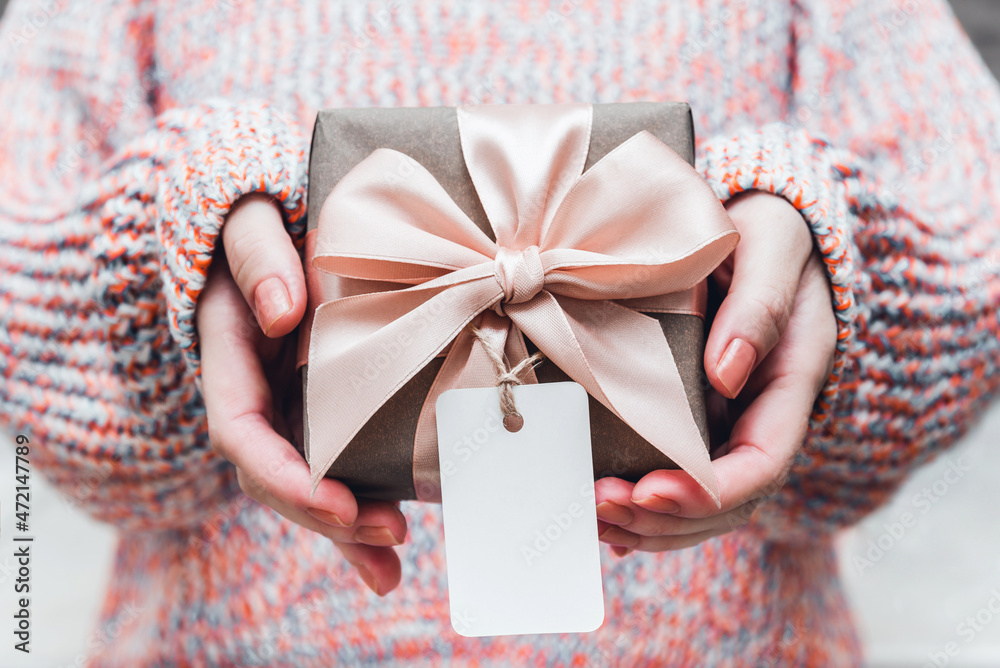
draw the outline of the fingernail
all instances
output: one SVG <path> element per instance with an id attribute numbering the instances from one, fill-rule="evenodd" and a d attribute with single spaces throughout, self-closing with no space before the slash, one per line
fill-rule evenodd
<path id="1" fill-rule="evenodd" d="M 610 547 L 614 554 L 619 557 L 624 557 L 633 552 L 633 548 L 628 548 L 621 546 L 615 545 Z"/>
<path id="2" fill-rule="evenodd" d="M 742 389 L 749 377 L 756 359 L 756 352 L 753 346 L 741 339 L 735 338 L 730 343 L 723 354 L 716 368 L 716 374 L 729 393 L 729 398 L 735 398 Z"/>
<path id="3" fill-rule="evenodd" d="M 596 506 L 598 516 L 602 520 L 609 523 L 619 525 L 626 525 L 632 522 L 634 518 L 634 513 L 627 507 L 611 501 L 604 501 Z"/>
<path id="4" fill-rule="evenodd" d="M 356 541 L 374 546 L 395 546 L 401 544 L 393 535 L 387 527 L 381 526 L 361 526 L 355 530 L 353 537 Z"/>
<path id="5" fill-rule="evenodd" d="M 284 283 L 279 277 L 271 277 L 261 282 L 258 286 L 255 293 L 255 304 L 258 321 L 266 335 L 274 323 L 290 311 L 292 307 L 290 296 Z"/>
<path id="6" fill-rule="evenodd" d="M 655 494 L 637 500 L 633 498 L 633 502 L 649 510 L 664 513 L 674 513 L 680 510 L 680 504 L 674 500 Z"/>
<path id="7" fill-rule="evenodd" d="M 633 547 L 638 544 L 639 538 L 637 535 L 614 526 L 606 528 L 599 536 L 599 540 L 612 545 L 619 545 L 625 547 Z"/>
<path id="8" fill-rule="evenodd" d="M 369 569 L 363 565 L 359 564 L 355 566 L 361 578 L 364 582 L 376 595 L 380 596 L 384 595 L 380 592 L 378 581 Z"/>
<path id="9" fill-rule="evenodd" d="M 351 525 L 346 523 L 336 514 L 328 511 L 316 508 L 306 508 L 306 512 L 318 520 L 327 524 L 339 527 L 346 527 Z"/>

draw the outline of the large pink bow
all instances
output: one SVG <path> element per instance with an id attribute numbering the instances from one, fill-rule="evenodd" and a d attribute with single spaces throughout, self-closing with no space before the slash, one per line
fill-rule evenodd
<path id="1" fill-rule="evenodd" d="M 420 499 L 437 499 L 437 448 L 433 412 L 436 396 L 450 387 L 493 386 L 494 371 L 466 328 L 473 319 L 515 364 L 526 355 L 525 334 L 549 359 L 690 475 L 718 502 L 717 480 L 660 323 L 615 301 L 682 293 L 697 285 L 734 249 L 739 236 L 713 191 L 686 161 L 646 131 L 636 134 L 584 172 L 592 121 L 591 105 L 508 105 L 457 108 L 462 151 L 471 177 L 496 237 L 495 243 L 474 224 L 426 169 L 391 149 L 378 149 L 343 177 L 323 205 L 318 222 L 313 268 L 348 278 L 389 282 L 412 287 L 345 297 L 321 304 L 315 313 L 308 355 L 307 411 L 313 491 L 338 456 L 371 416 L 427 363 L 453 342 L 421 414 L 414 450 L 415 479 Z M 398 177 L 400 158 L 413 164 L 410 175 Z M 391 358 L 372 379 L 372 359 Z"/>

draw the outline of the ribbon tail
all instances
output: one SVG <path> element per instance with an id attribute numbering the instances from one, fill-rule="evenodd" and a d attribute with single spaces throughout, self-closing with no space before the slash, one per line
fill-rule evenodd
<path id="1" fill-rule="evenodd" d="M 456 338 L 430 388 L 422 406 L 415 431 L 412 464 L 412 473 L 416 497 L 419 501 L 434 503 L 440 502 L 440 472 L 435 413 L 437 399 L 445 391 L 451 388 L 456 379 L 461 373 L 461 369 L 466 366 L 474 340 L 470 332 L 463 329 Z"/>
<path id="2" fill-rule="evenodd" d="M 413 469 L 414 487 L 418 500 L 440 503 L 440 470 L 436 424 L 436 405 L 438 397 L 447 390 L 495 386 L 496 374 L 489 359 L 470 331 L 462 329 L 447 355 L 424 401 L 418 421 L 414 440 Z M 492 344 L 502 350 L 509 339 L 511 321 L 488 310 L 482 313 L 477 326 Z"/>
<path id="3" fill-rule="evenodd" d="M 434 291 L 394 291 L 356 296 L 326 303 L 316 311 L 310 343 L 306 406 L 309 429 L 309 461 L 313 493 L 327 471 L 361 428 L 386 401 L 453 340 L 468 323 L 502 295 L 493 280 L 473 281 Z"/>
<path id="4" fill-rule="evenodd" d="M 640 435 L 690 475 L 721 506 L 718 484 L 707 449 L 691 411 L 672 353 L 656 320 L 607 301 L 582 301 L 542 292 L 528 305 L 513 304 L 504 306 L 515 324 L 555 363 L 604 405 L 624 420 Z"/>

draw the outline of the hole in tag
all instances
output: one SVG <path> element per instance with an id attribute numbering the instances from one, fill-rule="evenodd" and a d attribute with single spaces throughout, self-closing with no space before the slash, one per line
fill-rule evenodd
<path id="1" fill-rule="evenodd" d="M 522 416 L 518 413 L 513 413 L 503 416 L 503 427 L 509 432 L 514 433 L 518 432 L 523 428 L 524 420 Z"/>

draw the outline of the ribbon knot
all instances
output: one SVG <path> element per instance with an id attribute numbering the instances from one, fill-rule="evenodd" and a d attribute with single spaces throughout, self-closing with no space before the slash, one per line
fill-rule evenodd
<path id="1" fill-rule="evenodd" d="M 498 283 L 504 294 L 502 303 L 518 304 L 529 301 L 543 289 L 545 277 L 538 246 L 533 245 L 521 250 L 513 250 L 503 247 L 499 247 L 494 262 L 494 274 Z"/>
<path id="2" fill-rule="evenodd" d="M 433 501 L 439 468 L 434 410 L 437 397 L 450 388 L 493 386 L 497 377 L 479 342 L 486 341 L 515 365 L 528 358 L 525 336 L 544 355 L 643 438 L 687 472 L 719 503 L 717 483 L 705 444 L 691 411 L 677 367 L 659 322 L 620 302 L 689 295 L 737 245 L 738 233 L 713 191 L 687 162 L 647 131 L 637 133 L 585 170 L 591 134 L 591 105 L 488 105 L 457 108 L 459 135 L 466 166 L 496 240 L 486 236 L 425 167 L 391 149 L 379 148 L 343 176 L 320 210 L 312 268 L 347 278 L 396 284 L 401 288 L 330 299 L 316 307 L 309 343 L 306 407 L 313 491 L 342 451 L 380 407 L 443 350 L 449 349 L 422 408 L 414 441 L 414 479 L 419 498 Z M 414 168 L 405 180 L 385 179 L 403 160 Z M 535 382 L 528 365 L 526 382 Z M 470 322 L 482 335 L 472 336 Z"/>

